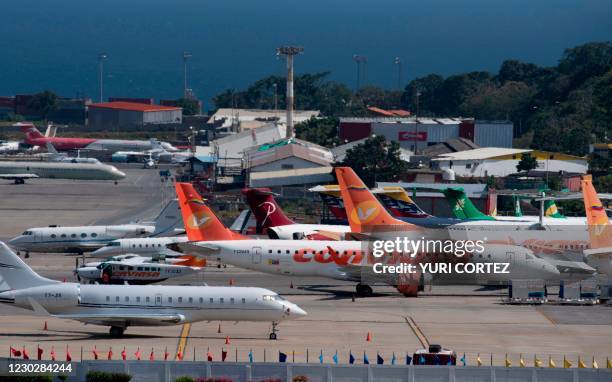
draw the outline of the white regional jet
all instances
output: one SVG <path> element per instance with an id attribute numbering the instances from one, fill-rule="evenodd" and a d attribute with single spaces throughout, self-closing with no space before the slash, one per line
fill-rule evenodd
<path id="1" fill-rule="evenodd" d="M 276 339 L 277 325 L 280 320 L 301 318 L 307 314 L 304 310 L 268 289 L 249 287 L 171 286 L 100 285 L 96 284 L 84 285 L 76 283 L 63 283 L 42 277 L 36 273 L 4 244 L 0 243 L 0 301 L 23 308 L 65 319 L 71 319 L 90 324 L 110 326 L 110 336 L 120 337 L 128 326 L 164 326 L 203 321 L 269 321 L 273 323 L 269 339 Z"/>
<path id="2" fill-rule="evenodd" d="M 404 280 L 399 280 L 395 277 L 391 279 L 372 274 L 372 260 L 367 249 L 367 243 L 355 241 L 303 240 L 255 240 L 232 231 L 225 227 L 204 203 L 190 183 L 177 183 L 176 188 L 185 227 L 190 242 L 180 243 L 171 246 L 193 255 L 213 256 L 225 263 L 248 269 L 269 273 L 303 276 L 318 276 L 358 282 L 356 289 L 357 294 L 366 296 L 372 294 L 372 289 L 367 279 L 374 280 L 396 286 L 398 290 L 407 296 L 416 296 L 416 290 L 407 290 L 403 284 Z M 544 260 L 536 258 L 528 249 L 506 245 L 485 245 L 485 253 L 458 259 L 451 254 L 451 260 L 476 263 L 508 263 L 510 274 L 483 274 L 479 280 L 472 274 L 459 275 L 455 273 L 449 283 L 462 283 L 493 284 L 506 283 L 512 279 L 556 279 L 560 273 Z M 434 263 L 442 261 L 435 253 L 417 260 L 426 263 Z M 421 282 L 417 274 L 416 279 L 417 286 Z"/>
<path id="3" fill-rule="evenodd" d="M 145 223 L 99 226 L 77 226 L 69 227 L 53 226 L 28 229 L 7 243 L 19 251 L 32 252 L 59 253 L 76 253 L 80 254 L 94 250 L 104 246 L 109 242 L 120 238 L 171 235 L 181 231 L 182 221 L 178 208 L 178 203 L 175 198 L 167 204 L 153 222 Z"/>
<path id="4" fill-rule="evenodd" d="M 135 238 L 126 238 L 114 240 L 108 243 L 104 246 L 94 251 L 90 254 L 93 257 L 106 257 L 120 255 L 129 253 L 143 255 L 165 254 L 166 255 L 182 255 L 182 253 L 178 253 L 168 248 L 167 245 L 176 243 L 187 242 L 188 238 L 185 236 L 175 236 L 173 237 L 157 237 Z"/>

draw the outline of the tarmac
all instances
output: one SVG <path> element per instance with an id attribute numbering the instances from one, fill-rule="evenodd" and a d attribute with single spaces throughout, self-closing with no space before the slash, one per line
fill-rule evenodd
<path id="1" fill-rule="evenodd" d="M 33 358 L 37 345 L 44 349 L 43 358 L 48 358 L 53 346 L 58 359 L 64 359 L 67 347 L 74 359 L 94 359 L 93 348 L 106 360 L 110 347 L 116 360 L 125 346 L 128 359 L 135 359 L 138 350 L 148 360 L 152 350 L 156 359 L 163 359 L 165 351 L 171 360 L 181 351 L 185 360 L 205 360 L 208 351 L 219 361 L 223 349 L 228 352 L 228 360 L 248 361 L 249 351 L 257 361 L 276 361 L 280 350 L 288 355 L 289 362 L 317 362 L 322 351 L 325 363 L 330 361 L 337 350 L 340 363 L 347 363 L 350 351 L 361 364 L 364 351 L 373 363 L 378 352 L 388 363 L 394 353 L 400 364 L 417 349 L 436 343 L 466 355 L 468 364 L 475 364 L 478 356 L 488 366 L 493 353 L 493 365 L 503 365 L 506 355 L 517 366 L 521 355 L 530 366 L 535 356 L 546 364 L 550 356 L 559 367 L 565 355 L 576 366 L 578 355 L 590 365 L 594 355 L 599 365 L 605 365 L 607 357 L 612 357 L 612 306 L 508 306 L 500 302 L 507 290 L 475 286 L 433 286 L 416 298 L 404 298 L 389 286 L 374 286 L 374 297 L 353 299 L 354 283 L 311 277 L 276 276 L 236 268 L 211 266 L 199 275 L 171 280 L 164 283 L 223 285 L 258 286 L 276 291 L 309 312 L 304 319 L 280 323 L 279 340 L 269 341 L 270 323 L 199 322 L 192 325 L 147 328 L 129 327 L 121 340 L 108 338 L 108 328 L 50 317 L 36 316 L 32 312 L 0 304 L 0 357 L 9 356 L 9 349 L 26 347 Z M 122 166 L 129 176 L 117 185 L 110 182 L 48 180 L 42 179 L 29 181 L 24 185 L 14 185 L 7 181 L 0 181 L 0 239 L 8 239 L 31 227 L 54 224 L 72 225 L 122 223 L 154 217 L 165 200 L 173 196 L 171 184 L 160 182 L 158 170 Z M 59 280 L 74 281 L 75 256 L 34 253 L 26 260 L 39 274 Z"/>

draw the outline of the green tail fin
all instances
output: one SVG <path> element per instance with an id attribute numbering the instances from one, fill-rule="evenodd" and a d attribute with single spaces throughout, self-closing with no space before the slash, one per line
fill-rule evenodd
<path id="1" fill-rule="evenodd" d="M 545 200 L 544 203 L 544 215 L 548 217 L 557 218 L 565 218 L 565 216 L 561 214 L 558 210 L 558 209 L 554 200 Z"/>
<path id="2" fill-rule="evenodd" d="M 515 212 L 515 214 L 514 212 L 515 217 L 522 217 L 523 215 L 522 210 L 520 204 L 520 197 L 516 195 L 513 195 L 514 208 Z"/>
<path id="3" fill-rule="evenodd" d="M 465 194 L 463 188 L 447 188 L 442 191 L 450 205 L 451 209 L 456 217 L 461 219 L 480 220 L 495 220 L 495 218 L 487 215 L 478 210 Z"/>

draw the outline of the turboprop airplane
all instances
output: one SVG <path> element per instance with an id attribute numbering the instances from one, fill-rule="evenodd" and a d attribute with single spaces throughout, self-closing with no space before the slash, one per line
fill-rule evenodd
<path id="1" fill-rule="evenodd" d="M 153 237 L 167 235 L 172 235 L 183 231 L 179 228 L 182 223 L 178 208 L 178 201 L 173 198 L 162 210 L 153 222 L 100 226 L 74 226 L 70 227 L 54 226 L 34 228 L 28 229 L 7 243 L 19 251 L 25 251 L 28 257 L 29 252 L 72 253 L 82 254 L 102 247 L 111 241 L 122 238 L 149 236 Z"/>
<path id="2" fill-rule="evenodd" d="M 148 257 L 131 254 L 112 257 L 100 262 L 91 262 L 77 268 L 74 272 L 80 282 L 83 279 L 90 282 L 95 282 L 107 284 L 121 284 L 125 283 L 134 284 L 147 284 L 164 281 L 169 278 L 179 277 L 194 274 L 200 272 L 206 264 L 205 260 L 191 256 L 180 255 L 167 257 L 162 255 L 158 256 Z"/>
<path id="3" fill-rule="evenodd" d="M 0 241 L 0 302 L 5 303 L 62 319 L 70 319 L 94 325 L 110 326 L 110 336 L 121 337 L 128 326 L 165 326 L 204 321 L 272 321 L 272 331 L 268 338 L 277 339 L 278 321 L 299 318 L 307 315 L 304 310 L 270 290 L 251 287 L 178 286 L 154 285 L 141 286 L 131 285 L 111 285 L 64 283 L 42 277 L 36 273 L 4 244 Z"/>
<path id="4" fill-rule="evenodd" d="M 301 239 L 307 237 L 320 240 L 330 239 L 332 236 L 345 233 L 350 232 L 350 227 L 343 225 L 305 224 L 299 224 L 288 218 L 277 203 L 271 190 L 267 188 L 250 188 L 248 189 L 243 189 L 242 192 L 255 216 L 257 221 L 257 233 L 264 232 L 272 239 L 279 239 L 292 240 Z"/>
<path id="5" fill-rule="evenodd" d="M 191 184 L 185 183 L 177 183 L 176 188 L 189 242 L 173 245 L 188 254 L 214 257 L 227 264 L 268 273 L 302 276 L 318 276 L 357 282 L 356 291 L 358 295 L 367 296 L 372 295 L 372 288 L 367 282 L 376 278 L 372 276 L 372 259 L 369 253 L 367 244 L 358 241 L 300 240 L 255 240 L 236 233 L 225 227 L 203 201 Z M 487 251 L 479 256 L 466 257 L 460 261 L 479 263 L 510 263 L 510 274 L 498 275 L 485 275 L 490 280 L 455 277 L 452 282 L 488 282 L 499 283 L 508 281 L 510 276 L 521 278 L 552 278 L 558 275 L 557 271 L 545 262 L 530 255 L 530 251 L 523 248 L 493 245 L 487 247 Z M 416 296 L 417 289 L 408 290 L 394 279 L 383 279 L 379 276 L 377 281 L 396 286 L 405 296 Z M 435 262 L 435 258 L 425 258 L 424 262 Z M 417 288 L 420 281 L 417 276 Z"/>

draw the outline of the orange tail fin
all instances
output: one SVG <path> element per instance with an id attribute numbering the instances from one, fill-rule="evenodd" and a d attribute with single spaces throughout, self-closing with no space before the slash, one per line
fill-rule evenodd
<path id="1" fill-rule="evenodd" d="M 176 183 L 175 187 L 188 239 L 192 241 L 240 240 L 248 238 L 232 231 L 223 224 L 209 207 L 204 202 L 202 198 L 190 183 Z"/>
<path id="2" fill-rule="evenodd" d="M 181 261 L 176 263 L 176 265 L 179 265 L 195 267 L 205 267 L 206 265 L 206 259 L 194 256 L 186 255 L 187 256 L 182 256 L 179 258 Z"/>
<path id="3" fill-rule="evenodd" d="M 402 226 L 404 231 L 408 227 L 415 227 L 414 225 L 397 219 L 391 216 L 350 167 L 337 167 L 336 172 L 350 227 L 352 232 L 370 232 L 383 226 Z"/>
<path id="4" fill-rule="evenodd" d="M 600 248 L 612 246 L 612 227 L 609 223 L 609 219 L 603 206 L 592 183 L 592 175 L 586 175 L 582 177 L 581 185 L 584 198 L 584 203 L 591 244 L 591 248 Z"/>

